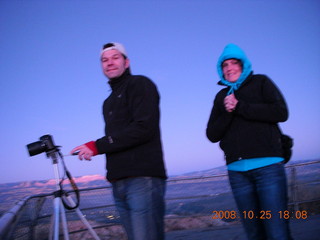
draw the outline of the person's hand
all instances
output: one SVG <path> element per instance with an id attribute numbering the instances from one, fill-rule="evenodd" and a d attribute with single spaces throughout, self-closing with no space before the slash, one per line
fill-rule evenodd
<path id="1" fill-rule="evenodd" d="M 238 100 L 236 99 L 234 94 L 232 94 L 228 95 L 227 97 L 225 97 L 224 101 L 224 105 L 227 112 L 233 112 L 235 109 L 238 102 Z"/>
<path id="2" fill-rule="evenodd" d="M 94 154 L 92 150 L 84 144 L 74 148 L 74 149 L 71 150 L 70 154 L 72 154 L 78 152 L 77 154 L 79 159 L 81 160 L 85 159 L 86 160 L 91 161 L 91 158 Z"/>

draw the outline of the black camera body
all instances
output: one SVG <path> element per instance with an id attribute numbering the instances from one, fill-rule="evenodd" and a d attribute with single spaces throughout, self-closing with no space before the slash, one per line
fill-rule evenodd
<path id="1" fill-rule="evenodd" d="M 54 144 L 53 139 L 51 135 L 45 135 L 41 137 L 40 136 L 40 141 L 34 142 L 27 145 L 27 148 L 29 152 L 29 155 L 32 156 L 45 152 L 55 151 L 56 150 L 56 146 Z"/>

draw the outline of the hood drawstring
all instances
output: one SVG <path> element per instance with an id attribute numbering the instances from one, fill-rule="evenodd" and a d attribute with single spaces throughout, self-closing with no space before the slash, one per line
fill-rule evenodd
<path id="1" fill-rule="evenodd" d="M 238 82 L 230 83 L 232 82 L 228 82 L 223 84 L 226 85 L 230 87 L 229 92 L 228 90 L 227 95 L 233 94 L 234 92 L 234 91 L 238 90 L 240 86 L 242 83 Z"/>

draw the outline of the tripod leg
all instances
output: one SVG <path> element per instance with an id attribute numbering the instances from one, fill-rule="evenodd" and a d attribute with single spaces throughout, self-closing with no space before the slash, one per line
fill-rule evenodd
<path id="1" fill-rule="evenodd" d="M 61 200 L 61 198 L 59 198 L 60 209 L 62 224 L 63 228 L 64 238 L 65 240 L 69 240 L 69 235 L 67 223 L 66 218 L 65 210 Z"/>
<path id="2" fill-rule="evenodd" d="M 49 238 L 47 239 L 52 240 L 53 240 L 54 232 L 55 220 L 56 222 L 55 218 L 56 220 L 56 213 L 55 204 L 53 200 L 54 205 L 53 203 L 54 207 L 53 214 L 52 214 L 50 222 L 50 227 Z"/>
<path id="3" fill-rule="evenodd" d="M 58 197 L 54 198 L 54 208 L 53 231 L 53 237 L 52 235 L 52 231 L 50 234 L 50 239 L 58 240 L 59 238 L 59 225 L 60 203 L 59 199 L 57 198 Z"/>
<path id="4" fill-rule="evenodd" d="M 61 215 L 61 219 L 63 228 L 64 239 L 67 240 L 69 240 L 69 236 L 66 218 L 65 210 L 60 197 L 55 197 L 54 200 L 54 215 L 53 224 L 52 224 L 53 234 L 51 229 L 49 237 L 50 240 L 54 239 L 55 240 L 59 240 L 59 226 L 60 226 L 59 222 L 59 218 Z"/>
<path id="5" fill-rule="evenodd" d="M 100 240 L 99 236 L 96 233 L 93 229 L 90 224 L 82 213 L 78 207 L 76 208 L 75 209 L 75 210 L 80 219 L 84 224 L 90 232 L 92 236 L 93 236 L 95 240 Z M 75 204 L 73 200 L 70 196 L 67 196 L 67 200 L 68 200 L 70 205 L 73 206 L 75 206 Z"/>

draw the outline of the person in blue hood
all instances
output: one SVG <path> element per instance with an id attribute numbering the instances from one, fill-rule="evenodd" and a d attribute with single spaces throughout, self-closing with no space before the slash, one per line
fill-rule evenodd
<path id="1" fill-rule="evenodd" d="M 241 48 L 234 44 L 227 44 L 217 62 L 217 69 L 220 79 L 218 84 L 226 87 L 217 93 L 207 126 L 206 133 L 209 140 L 214 143 L 218 142 L 225 155 L 229 179 L 232 190 L 248 239 L 253 240 L 271 239 L 284 240 L 292 239 L 290 233 L 288 221 L 279 215 L 288 209 L 286 173 L 284 167 L 281 142 L 281 133 L 277 124 L 288 120 L 288 109 L 283 96 L 275 84 L 265 75 L 253 74 L 251 63 Z"/>

